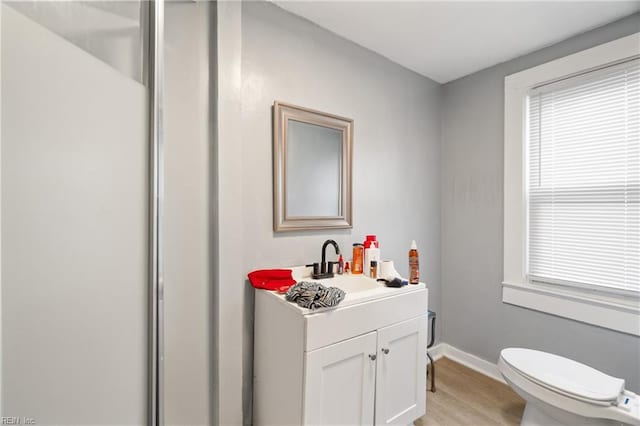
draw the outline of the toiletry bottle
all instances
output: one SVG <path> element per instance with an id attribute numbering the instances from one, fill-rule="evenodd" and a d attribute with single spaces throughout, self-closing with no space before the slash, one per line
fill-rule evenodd
<path id="1" fill-rule="evenodd" d="M 365 249 L 371 244 L 369 244 L 372 240 L 374 243 L 376 248 L 379 248 L 379 243 L 377 239 L 376 235 L 367 235 L 363 245 L 364 245 Z"/>
<path id="2" fill-rule="evenodd" d="M 338 260 L 337 268 L 337 272 L 340 276 L 341 275 L 344 273 L 344 260 L 342 254 L 340 254 Z"/>
<path id="3" fill-rule="evenodd" d="M 376 240 L 368 240 L 369 247 L 365 246 L 364 257 L 364 271 L 366 275 L 374 279 L 379 278 L 376 276 L 370 276 L 371 268 L 371 262 L 373 261 L 380 262 L 380 249 L 376 247 Z M 377 273 L 377 267 L 376 270 Z"/>
<path id="4" fill-rule="evenodd" d="M 377 265 L 378 267 L 378 262 L 375 260 L 371 260 L 370 265 L 370 273 L 369 275 L 372 279 L 373 278 L 377 279 L 378 274 L 377 272 L 378 270 Z"/>
<path id="5" fill-rule="evenodd" d="M 346 261 L 348 262 L 345 262 L 344 272 L 345 274 L 349 274 L 350 272 L 350 262 Z"/>
<path id="6" fill-rule="evenodd" d="M 353 258 L 352 262 L 351 269 L 352 274 L 363 274 L 363 266 L 364 248 L 363 244 L 355 243 L 357 244 L 353 244 Z"/>
<path id="7" fill-rule="evenodd" d="M 409 282 L 411 284 L 419 284 L 419 256 L 415 240 L 412 240 L 411 247 L 409 253 L 409 269 L 410 273 Z"/>
<path id="8" fill-rule="evenodd" d="M 365 242 L 364 251 L 363 270 L 363 274 L 366 276 L 370 276 L 370 268 L 371 260 L 370 256 L 371 254 L 370 249 L 374 246 L 372 242 L 368 240 L 368 241 Z"/>

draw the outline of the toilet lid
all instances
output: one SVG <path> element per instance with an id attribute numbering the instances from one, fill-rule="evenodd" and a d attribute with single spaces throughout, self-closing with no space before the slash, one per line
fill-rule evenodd
<path id="1" fill-rule="evenodd" d="M 501 352 L 502 359 L 512 367 L 539 384 L 569 395 L 584 399 L 602 402 L 614 402 L 624 389 L 625 381 L 605 374 L 588 366 L 560 356 L 540 351 L 520 348 L 508 348 Z"/>

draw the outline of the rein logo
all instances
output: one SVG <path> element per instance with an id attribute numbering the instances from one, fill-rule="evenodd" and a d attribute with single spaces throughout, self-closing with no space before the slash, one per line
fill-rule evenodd
<path id="1" fill-rule="evenodd" d="M 24 417 L 6 416 L 2 416 L 0 419 L 0 425 L 36 425 L 35 419 L 31 417 Z"/>

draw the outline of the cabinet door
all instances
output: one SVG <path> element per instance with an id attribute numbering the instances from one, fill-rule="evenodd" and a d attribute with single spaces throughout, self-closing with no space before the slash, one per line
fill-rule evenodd
<path id="1" fill-rule="evenodd" d="M 379 425 L 400 424 L 406 425 L 425 414 L 426 404 L 426 340 L 427 331 L 426 316 L 424 316 L 381 329 L 378 333 L 375 424 Z"/>
<path id="2" fill-rule="evenodd" d="M 376 333 L 372 332 L 361 336 L 316 350 L 305 354 L 304 419 L 304 424 L 313 425 L 330 425 L 334 424 L 347 425 L 372 425 L 374 410 L 376 358 Z"/>

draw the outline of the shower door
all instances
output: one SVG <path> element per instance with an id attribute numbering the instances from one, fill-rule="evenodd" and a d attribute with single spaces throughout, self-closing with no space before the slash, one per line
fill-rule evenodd
<path id="1" fill-rule="evenodd" d="M 0 397 L 2 416 L 18 417 L 24 423 L 30 419 L 39 424 L 115 424 L 140 425 L 153 421 L 150 412 L 150 311 L 154 305 L 149 303 L 151 215 L 150 132 L 148 41 L 149 1 L 95 1 L 81 2 L 33 1 L 1 2 L 1 118 L 0 163 L 1 271 L 2 393 Z"/>

